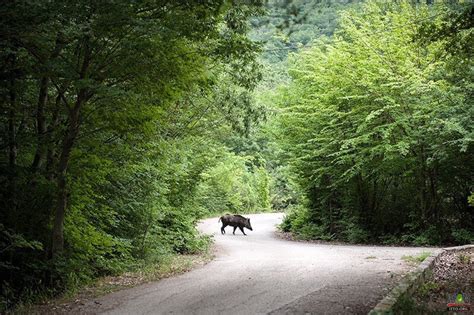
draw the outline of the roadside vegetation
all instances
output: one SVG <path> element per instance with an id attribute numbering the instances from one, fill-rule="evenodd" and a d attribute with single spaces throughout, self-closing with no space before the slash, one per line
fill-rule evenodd
<path id="1" fill-rule="evenodd" d="M 43 292 L 35 297 L 34 302 L 30 301 L 26 301 L 17 305 L 14 313 L 23 314 L 33 314 L 68 313 L 74 308 L 106 294 L 147 283 L 178 275 L 204 265 L 213 259 L 214 255 L 210 247 L 195 254 L 172 254 L 160 256 L 160 260 L 152 263 L 142 260 L 133 266 L 129 266 L 125 272 L 113 275 L 103 276 L 70 288 L 61 294 L 53 297 L 47 292 Z"/>
<path id="2" fill-rule="evenodd" d="M 146 270 L 163 270 L 190 255 L 205 257 L 211 240 L 197 233 L 197 220 L 226 213 L 287 212 L 280 229 L 298 238 L 365 243 L 430 245 L 474 242 L 473 77 L 473 4 L 463 1 L 339 1 L 286 0 L 252 1 L 51 1 L 8 1 L 0 7 L 0 129 L 0 291 L 0 312 L 53 296 L 69 294 L 100 279 Z"/>
<path id="3" fill-rule="evenodd" d="M 416 256 L 402 256 L 402 259 L 406 262 L 414 265 L 418 265 L 424 261 L 425 259 L 431 255 L 431 252 L 422 252 L 422 253 Z"/>
<path id="4" fill-rule="evenodd" d="M 424 281 L 419 287 L 413 296 L 406 296 L 398 304 L 398 312 L 410 314 L 446 314 L 448 307 L 448 303 L 469 304 L 472 310 L 472 298 L 471 294 L 474 289 L 474 281 L 472 275 L 474 268 L 474 249 L 465 249 L 458 251 L 449 251 L 442 254 L 441 255 Z"/>
<path id="5" fill-rule="evenodd" d="M 208 247 L 209 239 L 198 234 L 195 224 L 198 219 L 215 212 L 257 212 L 270 210 L 269 179 L 264 164 L 254 152 L 243 148 L 252 144 L 248 137 L 265 112 L 252 101 L 252 92 L 261 76 L 257 61 L 259 46 L 248 38 L 249 17 L 262 13 L 260 1 L 250 1 L 237 5 L 224 1 L 54 1 L 8 1 L 0 7 L 1 48 L 0 55 L 1 146 L 0 169 L 0 273 L 1 283 L 0 312 L 21 303 L 34 302 L 41 296 L 51 296 L 74 290 L 100 277 L 117 275 L 146 266 L 166 265 L 167 257 L 202 253 Z"/>
<path id="6" fill-rule="evenodd" d="M 302 49 L 288 58 L 289 83 L 279 89 L 272 95 L 277 111 L 272 127 L 281 157 L 288 167 L 290 176 L 297 185 L 303 198 L 290 210 L 281 227 L 305 239 L 334 239 L 357 243 L 407 244 L 423 245 L 472 243 L 474 239 L 474 207 L 467 202 L 472 195 L 474 172 L 472 122 L 474 118 L 472 28 L 473 5 L 466 3 L 447 4 L 443 3 L 426 4 L 405 2 L 397 3 L 370 1 L 360 6 L 341 13 L 338 27 L 332 37 L 323 37 L 313 40 L 311 47 Z"/>

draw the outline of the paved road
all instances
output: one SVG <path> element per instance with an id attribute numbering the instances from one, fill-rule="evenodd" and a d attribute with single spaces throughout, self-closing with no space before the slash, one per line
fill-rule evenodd
<path id="1" fill-rule="evenodd" d="M 332 245 L 327 245 L 285 241 L 274 237 L 275 225 L 281 221 L 283 214 L 259 214 L 250 216 L 254 230 L 246 232 L 249 236 L 244 236 L 238 231 L 232 236 L 232 227 L 227 227 L 227 234 L 221 236 L 217 219 L 204 220 L 199 227 L 204 233 L 213 234 L 217 249 L 216 259 L 206 265 L 185 274 L 110 294 L 84 305 L 82 309 L 76 311 L 83 313 L 129 314 L 305 314 L 366 314 L 386 292 L 396 279 L 409 268 L 401 260 L 402 255 L 415 255 L 428 249 L 415 248 Z"/>

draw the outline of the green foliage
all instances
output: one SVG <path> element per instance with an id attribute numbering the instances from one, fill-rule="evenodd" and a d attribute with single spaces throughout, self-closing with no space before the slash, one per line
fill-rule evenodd
<path id="1" fill-rule="evenodd" d="M 347 225 L 343 234 L 344 239 L 351 243 L 366 243 L 369 241 L 370 235 L 368 231 L 361 227 L 357 224 L 352 222 L 348 224 Z"/>
<path id="2" fill-rule="evenodd" d="M 41 285 L 41 281 L 36 278 L 37 274 L 44 270 L 49 266 L 40 261 L 30 259 L 33 257 L 37 259 L 42 255 L 43 245 L 38 241 L 26 239 L 23 235 L 16 233 L 11 229 L 7 228 L 2 224 L 0 224 L 0 254 L 3 257 L 15 257 L 15 260 L 0 260 L 0 274 L 9 276 L 7 277 L 2 277 L 2 289 L 0 299 L 0 308 L 5 309 L 18 299 L 18 294 L 16 286 L 20 284 L 30 289 L 22 292 L 21 299 L 28 299 L 37 293 L 35 289 L 30 286 L 32 281 L 36 285 Z"/>
<path id="3" fill-rule="evenodd" d="M 474 117 L 472 98 L 472 51 L 465 46 L 472 38 L 471 24 L 462 18 L 464 25 L 456 28 L 455 37 L 462 41 L 449 55 L 444 53 L 446 37 L 427 38 L 424 32 L 428 24 L 435 28 L 446 22 L 446 16 L 456 13 L 450 7 L 440 4 L 433 7 L 422 5 L 413 6 L 407 2 L 392 4 L 369 1 L 359 10 L 342 11 L 339 28 L 332 38 L 320 38 L 309 48 L 290 56 L 291 83 L 278 91 L 278 113 L 272 123 L 276 141 L 300 188 L 307 197 L 309 210 L 301 210 L 301 216 L 291 215 L 300 227 L 314 223 L 325 232 L 345 241 L 358 242 L 397 240 L 420 245 L 459 242 L 460 238 L 454 240 L 455 231 L 472 230 L 473 212 L 467 201 L 472 189 L 473 164 L 472 121 Z"/>
<path id="4" fill-rule="evenodd" d="M 287 232 L 292 232 L 297 238 L 306 240 L 313 239 L 326 240 L 330 240 L 334 237 L 328 233 L 325 227 L 316 223 L 312 222 L 312 216 L 307 207 L 300 205 L 292 206 L 288 211 L 279 227 L 282 231 Z"/>
<path id="5" fill-rule="evenodd" d="M 148 263 L 157 264 L 176 254 L 198 253 L 209 245 L 210 239 L 199 235 L 195 227 L 198 218 L 227 212 L 244 213 L 274 210 L 288 212 L 280 228 L 304 239 L 340 239 L 352 242 L 397 242 L 417 244 L 468 243 L 473 241 L 473 111 L 472 6 L 438 4 L 434 6 L 412 5 L 408 2 L 317 1 L 301 0 L 265 2 L 268 15 L 256 17 L 262 10 L 262 1 L 153 2 L 147 1 L 9 1 L 1 7 L 0 76 L 0 209 L 0 241 L 1 311 L 42 293 L 57 294 L 102 276 L 116 274 Z"/>
<path id="6" fill-rule="evenodd" d="M 251 157 L 241 157 L 231 153 L 224 156 L 217 165 L 207 171 L 202 173 L 202 180 L 198 188 L 197 196 L 199 206 L 211 213 L 217 214 L 224 213 L 252 213 L 269 210 L 269 184 L 267 172 L 261 167 L 257 167 L 252 164 Z M 254 170 L 248 170 L 248 164 Z"/>
<path id="7" fill-rule="evenodd" d="M 430 281 L 423 283 L 418 290 L 418 293 L 422 296 L 428 296 L 430 293 L 439 289 L 439 284 L 433 281 Z"/>
<path id="8" fill-rule="evenodd" d="M 470 264 L 471 258 L 471 256 L 467 254 L 460 253 L 458 256 L 458 260 L 459 258 L 460 263 L 465 264 Z"/>
<path id="9" fill-rule="evenodd" d="M 257 17 L 252 20 L 253 27 L 251 36 L 257 40 L 261 41 L 265 44 L 265 48 L 262 54 L 263 59 L 273 64 L 283 61 L 287 58 L 289 52 L 297 51 L 300 48 L 309 44 L 314 40 L 323 36 L 331 36 L 337 27 L 339 22 L 338 16 L 340 11 L 345 10 L 351 7 L 356 7 L 361 1 L 348 0 L 336 1 L 287 0 L 283 1 L 279 0 L 271 0 L 266 2 L 266 15 L 262 17 Z M 273 65 L 272 68 L 278 68 L 278 65 Z"/>
<path id="10" fill-rule="evenodd" d="M 456 229 L 452 231 L 452 236 L 454 239 L 456 243 L 463 244 L 470 244 L 474 243 L 474 232 L 466 229 L 460 228 L 461 229 Z"/>
<path id="11" fill-rule="evenodd" d="M 420 305 L 418 301 L 414 298 L 412 296 L 408 296 L 405 294 L 404 296 L 403 294 L 395 305 L 393 309 L 394 313 L 401 314 L 423 314 L 427 313 L 434 314 L 440 314 L 440 315 L 445 313 L 445 311 L 439 312 L 435 312 L 431 309 L 430 309 L 425 305 Z"/>
<path id="12" fill-rule="evenodd" d="M 289 152 L 277 144 L 280 126 L 275 126 L 272 122 L 280 113 L 277 104 L 281 102 L 281 96 L 274 93 L 280 86 L 286 84 L 291 80 L 288 71 L 288 57 L 291 53 L 303 50 L 313 42 L 322 36 L 332 36 L 339 22 L 339 16 L 340 12 L 349 8 L 357 8 L 362 1 L 329 1 L 291 0 L 285 1 L 273 0 L 265 2 L 266 15 L 252 18 L 251 22 L 253 27 L 250 33 L 250 37 L 262 43 L 262 52 L 259 59 L 262 65 L 262 79 L 254 93 L 255 101 L 260 107 L 267 108 L 267 120 L 253 136 L 258 144 L 259 154 L 266 162 L 266 168 L 271 177 L 270 186 L 271 206 L 274 211 L 284 211 L 292 205 L 302 203 L 304 192 L 298 188 L 298 177 L 285 160 Z"/>
<path id="13" fill-rule="evenodd" d="M 403 256 L 402 259 L 409 263 L 418 264 L 422 262 L 428 257 L 432 254 L 429 252 L 422 252 L 422 253 L 416 256 Z"/>
<path id="14" fill-rule="evenodd" d="M 269 208 L 269 180 L 265 165 L 252 162 L 256 155 L 234 154 L 235 149 L 225 145 L 228 138 L 244 139 L 265 115 L 265 109 L 254 102 L 252 92 L 261 76 L 258 61 L 259 45 L 248 38 L 249 18 L 260 12 L 261 1 L 232 2 L 226 1 L 190 2 L 110 1 L 56 1 L 6 2 L 0 10 L 0 25 L 5 34 L 0 41 L 0 108 L 0 145 L 0 201 L 1 241 L 0 268 L 2 304 L 0 312 L 39 292 L 57 294 L 93 280 L 97 277 L 119 273 L 146 262 L 159 262 L 170 255 L 196 253 L 206 248 L 211 240 L 198 234 L 195 226 L 197 219 L 214 211 L 218 204 L 203 202 L 206 197 L 228 202 L 243 211 L 260 211 Z M 227 182 L 232 183 L 226 189 L 204 197 L 203 192 L 211 194 L 209 183 L 219 186 Z M 237 179 L 234 169 L 243 177 Z"/>
<path id="15" fill-rule="evenodd" d="M 470 206 L 474 206 L 474 193 L 470 193 L 472 194 L 468 197 L 468 202 Z"/>

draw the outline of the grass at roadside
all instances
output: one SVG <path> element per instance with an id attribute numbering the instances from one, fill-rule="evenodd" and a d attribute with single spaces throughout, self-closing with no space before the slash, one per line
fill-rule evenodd
<path id="1" fill-rule="evenodd" d="M 105 277 L 98 280 L 91 286 L 84 288 L 87 292 L 91 292 L 91 297 L 98 296 L 119 290 L 124 288 L 131 287 L 144 283 L 155 281 L 189 271 L 195 267 L 203 265 L 213 259 L 213 255 L 210 250 L 208 250 L 202 254 L 182 255 L 170 255 L 161 260 L 160 263 L 144 265 L 132 272 L 127 272 L 119 276 Z"/>
<path id="2" fill-rule="evenodd" d="M 428 257 L 431 255 L 431 252 L 422 252 L 422 253 L 416 256 L 402 256 L 402 258 L 405 262 L 416 265 L 421 263 L 422 262 Z"/>
<path id="3" fill-rule="evenodd" d="M 99 278 L 90 284 L 82 287 L 71 290 L 59 297 L 53 299 L 46 297 L 38 304 L 27 304 L 17 307 L 12 313 L 17 314 L 46 313 L 44 314 L 57 312 L 66 313 L 76 305 L 81 304 L 86 301 L 110 293 L 123 289 L 154 281 L 184 273 L 200 266 L 203 266 L 214 258 L 214 254 L 212 244 L 200 254 L 177 255 L 179 254 L 171 255 L 162 258 L 159 263 L 144 263 L 140 266 L 135 267 L 133 271 L 125 272 L 119 275 Z"/>

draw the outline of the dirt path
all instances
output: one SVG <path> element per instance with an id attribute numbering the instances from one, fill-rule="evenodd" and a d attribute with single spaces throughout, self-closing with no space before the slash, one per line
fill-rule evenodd
<path id="1" fill-rule="evenodd" d="M 199 226 L 202 232 L 214 235 L 217 251 L 217 258 L 205 266 L 182 275 L 124 290 L 96 299 L 74 310 L 74 313 L 145 314 L 324 314 L 366 314 L 409 267 L 400 259 L 404 255 L 416 255 L 428 249 L 422 248 L 382 247 L 366 246 L 326 245 L 280 240 L 274 236 L 275 225 L 281 221 L 283 214 L 259 214 L 250 216 L 254 230 L 246 232 L 249 236 L 244 236 L 238 231 L 232 236 L 232 227 L 226 227 L 227 234 L 221 236 L 217 218 L 206 220 Z"/>

